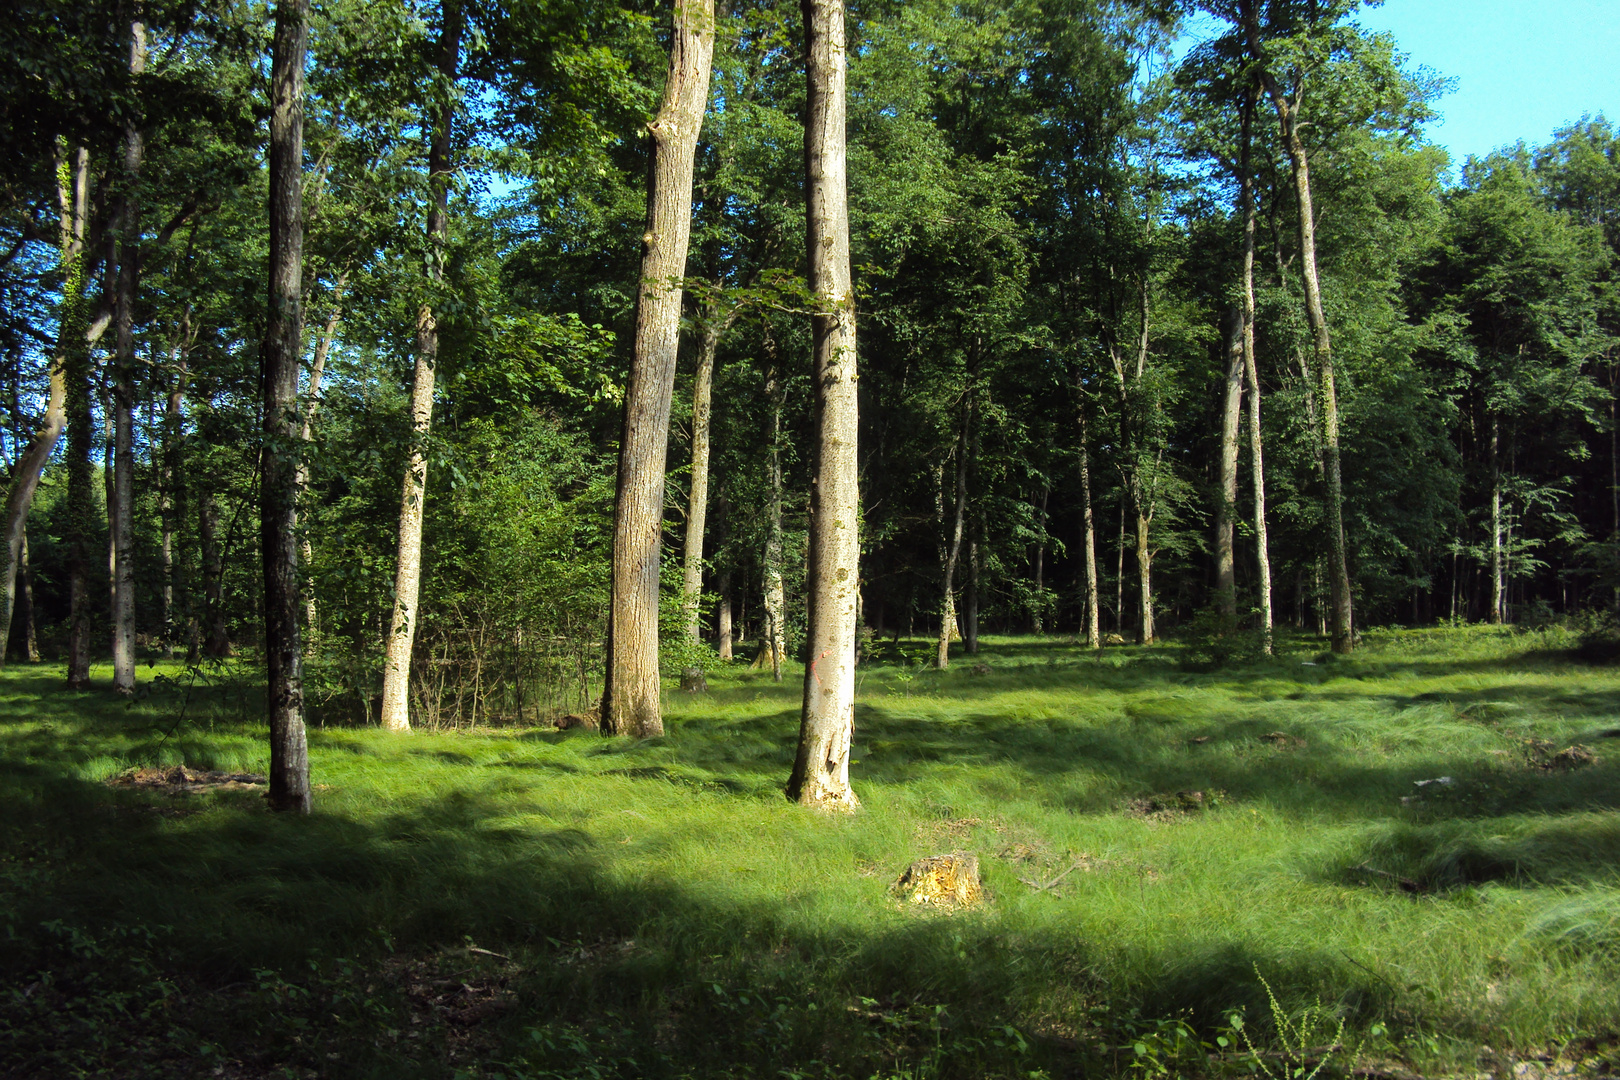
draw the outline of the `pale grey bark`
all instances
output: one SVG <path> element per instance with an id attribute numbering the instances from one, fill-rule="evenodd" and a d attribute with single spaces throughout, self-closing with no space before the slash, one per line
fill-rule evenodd
<path id="1" fill-rule="evenodd" d="M 947 670 L 949 666 L 949 646 L 958 629 L 954 587 L 956 569 L 961 555 L 967 499 L 967 471 L 968 467 L 964 433 L 964 437 L 958 445 L 954 505 L 950 537 L 945 546 L 945 557 L 942 564 L 942 593 L 940 626 L 936 646 L 936 670 Z"/>
<path id="2" fill-rule="evenodd" d="M 607 666 L 601 715 L 602 733 L 645 737 L 663 734 L 658 634 L 659 580 L 668 434 L 692 211 L 693 161 L 708 96 L 714 32 L 714 0 L 685 0 L 676 7 L 668 78 L 659 112 L 648 128 L 652 151 L 647 226 L 644 236 L 632 366 L 626 393 L 615 508 Z"/>
<path id="3" fill-rule="evenodd" d="M 430 433 L 439 343 L 437 319 L 430 299 L 417 309 L 416 350 L 411 401 L 412 441 L 402 484 L 394 605 L 386 644 L 380 724 L 387 731 L 409 731 L 409 691 L 414 640 L 418 629 L 422 539 L 427 477 L 426 441 Z M 433 116 L 428 159 L 429 210 L 425 229 L 432 254 L 429 266 L 430 291 L 442 282 L 448 234 L 448 200 L 453 107 L 450 97 L 458 66 L 462 21 L 458 2 L 451 0 L 443 5 L 439 65 L 444 97 Z"/>
<path id="4" fill-rule="evenodd" d="M 1235 629 L 1237 614 L 1235 566 L 1235 528 L 1238 481 L 1237 473 L 1244 378 L 1244 331 L 1242 310 L 1228 312 L 1226 335 L 1227 361 L 1219 446 L 1219 471 L 1214 542 L 1216 569 L 1216 593 L 1217 609 L 1224 623 L 1223 630 Z"/>
<path id="5" fill-rule="evenodd" d="M 780 441 L 784 394 L 779 374 L 773 362 L 767 373 L 765 389 L 771 412 L 767 458 L 767 537 L 763 571 L 765 631 L 762 647 L 767 650 L 774 681 L 782 681 L 782 664 L 785 657 L 785 622 L 786 612 L 784 578 L 783 478 Z"/>
<path id="6" fill-rule="evenodd" d="M 116 347 L 112 371 L 111 392 L 114 416 L 112 499 L 108 505 L 112 563 L 112 601 L 114 690 L 127 695 L 135 691 L 135 600 L 133 550 L 134 458 L 133 446 L 134 408 L 134 307 L 138 285 L 141 231 L 138 189 L 144 156 L 144 135 L 131 117 L 125 120 L 122 192 L 119 214 L 119 261 L 117 283 Z M 137 18 L 131 25 L 128 69 L 132 80 L 142 76 L 146 61 L 145 25 Z"/>
<path id="7" fill-rule="evenodd" d="M 326 362 L 342 316 L 342 294 L 346 281 L 346 274 L 340 276 L 334 289 L 333 308 L 316 345 L 306 391 L 307 402 L 302 419 L 301 439 L 307 448 L 312 441 Z M 306 585 L 304 597 L 306 648 L 318 632 L 318 609 L 314 589 Z M 306 529 L 301 537 L 301 555 L 306 575 L 310 572 L 313 561 L 313 543 Z M 299 492 L 308 492 L 310 478 L 307 457 L 299 465 Z"/>
<path id="8" fill-rule="evenodd" d="M 701 640 L 699 621 L 701 606 L 705 532 L 707 521 L 710 445 L 710 422 L 714 365 L 725 324 L 710 317 L 704 320 L 700 333 L 698 361 L 694 377 L 693 404 L 692 452 L 683 558 L 683 616 L 687 636 L 695 644 Z"/>
<path id="9" fill-rule="evenodd" d="M 817 304 L 813 320 L 816 453 L 811 494 L 808 581 L 808 641 L 800 735 L 787 793 L 802 804 L 825 809 L 852 810 L 859 804 L 847 777 L 853 736 L 860 538 L 857 443 L 858 423 L 856 325 L 850 259 L 845 138 L 845 93 L 847 65 L 843 0 L 803 0 L 806 46 L 807 89 L 805 145 L 809 285 Z"/>
<path id="10" fill-rule="evenodd" d="M 1268 655 L 1272 652 L 1274 627 L 1263 455 L 1261 393 L 1257 370 L 1255 339 L 1256 312 L 1254 282 L 1254 268 L 1257 226 L 1253 174 L 1250 166 L 1252 121 L 1257 101 L 1257 88 L 1251 86 L 1246 95 L 1241 119 L 1240 170 L 1240 208 L 1244 223 L 1242 337 L 1243 360 L 1249 400 L 1251 475 L 1254 500 L 1254 525 L 1256 537 L 1257 576 L 1262 652 Z"/>
<path id="11" fill-rule="evenodd" d="M 1095 528 L 1089 453 L 1089 420 L 1085 397 L 1082 393 L 1079 411 L 1079 457 L 1082 509 L 1082 544 L 1085 573 L 1085 598 L 1084 615 L 1087 643 L 1091 649 L 1101 648 L 1100 619 L 1100 589 L 1096 553 Z"/>

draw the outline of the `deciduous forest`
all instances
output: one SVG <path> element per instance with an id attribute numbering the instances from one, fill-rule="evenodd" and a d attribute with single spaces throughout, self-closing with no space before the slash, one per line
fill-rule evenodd
<path id="1" fill-rule="evenodd" d="M 6 547 L 0 554 L 0 1073 L 9 1076 L 744 1077 L 1599 1076 L 1620 1067 L 1620 620 L 1620 131 L 1584 101 L 1550 140 L 1455 160 L 1428 136 L 1449 82 L 1358 21 L 1359 0 L 861 0 L 466 3 L 461 0 L 21 0 L 0 32 L 0 416 Z"/>

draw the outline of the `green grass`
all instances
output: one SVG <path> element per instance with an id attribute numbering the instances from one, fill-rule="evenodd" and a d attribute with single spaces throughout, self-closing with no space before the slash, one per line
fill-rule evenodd
<path id="1" fill-rule="evenodd" d="M 798 679 L 728 669 L 701 695 L 667 694 L 667 737 L 636 743 L 576 732 L 506 731 L 392 737 L 371 729 L 311 731 L 317 814 L 306 821 L 272 816 L 243 793 L 171 798 L 101 784 L 132 764 L 264 770 L 255 686 L 239 671 L 183 694 L 181 676 L 133 705 L 60 688 L 56 670 L 11 668 L 0 686 L 0 1075 L 449 1077 L 1235 1075 L 1277 1059 L 1203 1053 L 1240 1010 L 1256 1046 L 1276 1045 L 1277 1019 L 1323 1008 L 1363 1060 L 1398 1060 L 1424 1075 L 1475 1072 L 1482 1048 L 1521 1056 L 1561 1048 L 1612 1057 L 1620 1005 L 1620 671 L 1569 662 L 1561 636 L 1478 629 L 1372 634 L 1356 657 L 1329 662 L 1302 640 L 1267 662 L 1204 672 L 1175 646 L 1090 653 L 1058 639 L 998 638 L 945 674 L 905 666 L 899 647 L 861 670 L 853 771 L 862 812 L 826 819 L 782 799 L 797 729 Z M 913 858 L 955 849 L 978 853 L 991 902 L 951 916 L 902 909 L 887 888 Z M 1536 767 L 1548 752 L 1581 742 L 1599 761 L 1569 772 Z M 1203 810 L 1179 810 L 1187 791 L 1203 792 Z"/>

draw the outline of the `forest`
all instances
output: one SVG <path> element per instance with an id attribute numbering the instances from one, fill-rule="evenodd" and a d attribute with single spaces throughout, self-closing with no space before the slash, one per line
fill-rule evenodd
<path id="1" fill-rule="evenodd" d="M 1429 137 L 1451 83 L 1358 22 L 1361 0 L 802 0 L 566 0 L 464 5 L 460 0 L 20 0 L 0 38 L 0 473 L 6 485 L 0 688 L 0 1075 L 517 1077 L 1598 1076 L 1620 1064 L 1620 837 L 1611 739 L 1620 738 L 1620 131 L 1584 101 L 1550 140 L 1456 160 Z M 951 901 L 903 896 L 927 856 L 970 875 Z"/>

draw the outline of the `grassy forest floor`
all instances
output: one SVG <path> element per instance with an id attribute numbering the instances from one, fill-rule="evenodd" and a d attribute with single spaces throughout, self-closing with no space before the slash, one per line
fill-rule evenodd
<path id="1" fill-rule="evenodd" d="M 507 730 L 391 736 L 376 730 L 311 731 L 317 814 L 304 820 L 269 815 L 255 789 L 176 794 L 107 782 L 139 766 L 263 772 L 259 687 L 246 669 L 187 691 L 179 668 L 137 703 L 61 688 L 58 668 L 15 666 L 0 675 L 0 1075 L 8 1077 L 994 1077 L 1266 1075 L 1461 1076 L 1604 1075 L 1620 1065 L 1620 670 L 1572 661 L 1565 635 L 1476 629 L 1372 633 L 1354 658 L 1328 660 L 1315 640 L 1285 640 L 1276 659 L 1203 671 L 1183 647 L 1084 649 L 1062 639 L 998 638 L 945 674 L 906 665 L 902 643 L 861 669 L 853 776 L 864 810 L 846 818 L 820 818 L 782 799 L 797 729 L 799 681 L 731 668 L 711 677 L 709 694 L 668 693 L 668 736 L 637 743 L 577 731 Z M 979 855 L 988 902 L 951 914 L 909 908 L 889 888 L 914 858 L 954 850 Z"/>

